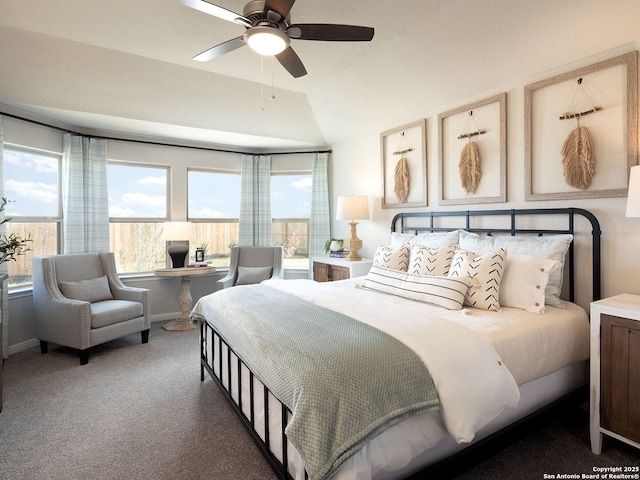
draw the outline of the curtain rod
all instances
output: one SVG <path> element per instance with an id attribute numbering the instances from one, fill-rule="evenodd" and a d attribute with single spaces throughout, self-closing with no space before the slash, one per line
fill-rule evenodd
<path id="1" fill-rule="evenodd" d="M 265 152 L 247 152 L 209 147 L 186 145 L 174 144 L 162 142 L 157 142 L 145 140 L 140 140 L 121 138 L 92 135 L 86 135 L 82 133 L 31 119 L 0 111 L 0 115 L 10 117 L 22 121 L 50 128 L 74 135 L 87 136 L 94 138 L 101 139 L 153 145 L 160 146 L 175 147 L 218 152 L 223 153 L 232 153 L 250 155 L 260 154 L 264 156 Z M 332 150 L 314 150 L 310 151 L 298 151 L 276 152 L 268 152 L 265 154 L 274 155 L 282 155 L 308 153 L 332 153 Z"/>

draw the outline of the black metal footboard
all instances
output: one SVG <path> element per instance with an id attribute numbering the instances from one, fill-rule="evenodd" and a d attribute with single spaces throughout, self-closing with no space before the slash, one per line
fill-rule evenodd
<path id="1" fill-rule="evenodd" d="M 287 439 L 285 431 L 291 412 L 285 405 L 278 401 L 265 385 L 255 376 L 234 351 L 206 321 L 202 321 L 200 325 L 201 361 L 201 381 L 205 381 L 205 369 L 217 385 L 279 479 L 284 480 L 294 480 L 294 474 L 298 478 L 309 479 L 306 472 L 295 473 L 290 472 L 290 444 Z M 274 432 L 270 421 L 279 416 L 279 431 Z M 248 384 L 249 394 L 243 396 L 243 384 Z M 260 422 L 257 410 L 262 407 L 263 414 Z M 274 438 L 280 440 L 280 446 L 274 445 Z M 261 398 L 262 402 L 256 402 L 256 398 Z"/>

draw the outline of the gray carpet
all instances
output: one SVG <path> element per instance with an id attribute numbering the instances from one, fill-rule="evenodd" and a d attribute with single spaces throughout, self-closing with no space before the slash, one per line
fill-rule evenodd
<path id="1" fill-rule="evenodd" d="M 200 382 L 197 332 L 166 332 L 153 323 L 149 344 L 140 344 L 140 335 L 132 335 L 94 349 L 87 366 L 80 366 L 76 351 L 50 344 L 49 354 L 41 355 L 37 348 L 11 356 L 4 364 L 4 409 L 0 416 L 0 478 L 13 480 L 70 479 L 162 479 L 271 480 L 275 476 L 211 380 Z M 525 430 L 471 459 L 471 463 L 458 462 L 434 474 L 431 478 L 454 478 L 466 480 L 542 479 L 544 474 L 589 474 L 594 466 L 638 465 L 639 452 L 614 441 L 606 440 L 602 457 L 590 454 L 587 412 L 573 408 L 545 418 L 537 427 Z"/>

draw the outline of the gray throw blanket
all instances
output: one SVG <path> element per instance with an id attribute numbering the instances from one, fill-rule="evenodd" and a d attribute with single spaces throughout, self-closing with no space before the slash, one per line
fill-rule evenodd
<path id="1" fill-rule="evenodd" d="M 386 429 L 406 418 L 438 408 L 439 402 L 432 379 L 418 355 L 399 341 L 387 334 L 352 318 L 263 285 L 249 285 L 224 289 L 200 299 L 192 310 L 191 320 L 207 320 L 232 347 L 254 373 L 293 414 L 285 432 L 302 457 L 311 480 L 329 479 L 337 468 L 366 442 Z"/>

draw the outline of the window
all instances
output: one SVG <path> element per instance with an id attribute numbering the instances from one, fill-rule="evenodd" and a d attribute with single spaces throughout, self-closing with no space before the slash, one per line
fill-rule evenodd
<path id="1" fill-rule="evenodd" d="M 194 240 L 190 245 L 190 258 L 194 258 L 195 247 L 202 247 L 205 251 L 205 261 L 219 268 L 225 268 L 229 266 L 229 257 L 231 247 L 237 244 L 238 236 L 241 185 L 240 172 L 207 171 L 203 170 L 188 170 L 188 218 L 194 225 Z"/>
<path id="2" fill-rule="evenodd" d="M 30 251 L 7 264 L 9 276 L 8 287 L 13 288 L 30 286 L 32 282 L 31 271 L 31 261 L 34 256 L 55 254 L 59 252 L 61 224 L 61 201 L 59 193 L 61 155 L 55 153 L 4 145 L 4 193 L 9 202 L 4 213 L 13 220 L 5 224 L 7 236 L 12 233 L 23 238 L 31 237 Z"/>
<path id="3" fill-rule="evenodd" d="M 148 272 L 166 266 L 166 245 L 161 236 L 167 216 L 167 189 L 168 167 L 109 162 L 107 168 L 109 199 L 110 233 L 110 248 L 114 252 L 118 273 Z"/>
<path id="4" fill-rule="evenodd" d="M 271 204 L 273 245 L 283 245 L 285 252 L 284 266 L 290 268 L 308 268 L 309 250 L 309 232 L 311 205 L 312 174 L 308 173 L 297 174 L 271 174 Z"/>

